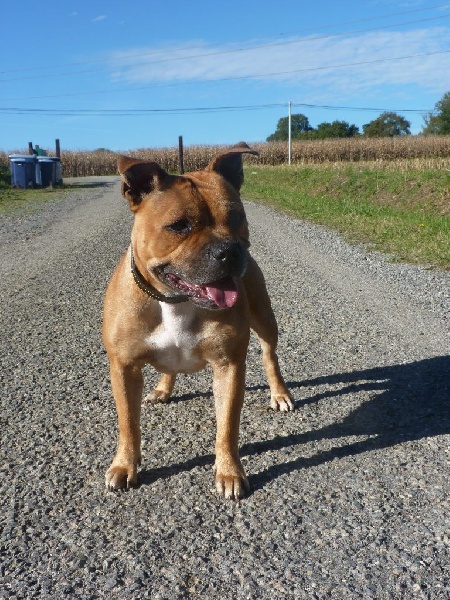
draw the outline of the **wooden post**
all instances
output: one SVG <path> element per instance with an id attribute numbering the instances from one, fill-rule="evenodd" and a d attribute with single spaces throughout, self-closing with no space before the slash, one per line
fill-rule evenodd
<path id="1" fill-rule="evenodd" d="M 55 141 L 55 153 L 57 158 L 60 158 L 61 154 L 60 149 L 60 141 L 61 140 L 57 139 Z"/>
<path id="2" fill-rule="evenodd" d="M 179 136 L 179 170 L 181 175 L 184 174 L 184 164 L 183 145 L 183 140 L 182 136 Z"/>
<path id="3" fill-rule="evenodd" d="M 29 152 L 30 155 L 33 155 L 33 144 L 32 142 L 28 142 Z"/>

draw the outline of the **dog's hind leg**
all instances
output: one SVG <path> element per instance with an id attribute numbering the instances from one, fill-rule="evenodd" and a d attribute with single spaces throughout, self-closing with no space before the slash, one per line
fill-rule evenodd
<path id="1" fill-rule="evenodd" d="M 248 265 L 244 280 L 249 305 L 250 319 L 250 326 L 257 336 L 261 346 L 263 364 L 269 384 L 271 397 L 270 404 L 274 410 L 286 412 L 294 410 L 295 406 L 291 394 L 287 388 L 280 370 L 276 349 L 278 338 L 278 328 L 275 316 L 272 309 L 270 300 L 262 272 L 254 259 L 249 257 Z"/>
<path id="2" fill-rule="evenodd" d="M 154 390 L 145 397 L 145 402 L 149 402 L 153 404 L 162 403 L 168 402 L 173 390 L 176 378 L 176 374 L 163 373 L 157 385 Z"/>

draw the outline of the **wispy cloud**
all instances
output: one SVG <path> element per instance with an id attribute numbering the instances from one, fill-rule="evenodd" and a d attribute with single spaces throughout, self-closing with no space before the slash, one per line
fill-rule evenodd
<path id="1" fill-rule="evenodd" d="M 167 47 L 136 48 L 127 52 L 118 52 L 112 57 L 117 66 L 114 76 L 115 80 L 136 84 L 155 84 L 247 78 L 269 83 L 275 81 L 279 84 L 320 88 L 326 85 L 329 90 L 346 96 L 386 85 L 401 86 L 413 84 L 432 90 L 441 90 L 444 81 L 448 85 L 448 74 L 450 70 L 450 49 L 448 43 L 450 28 L 436 27 L 402 31 L 372 32 L 341 36 L 314 36 L 269 42 L 263 45 L 209 45 L 205 43 L 192 43 Z"/>
<path id="2" fill-rule="evenodd" d="M 93 21 L 91 22 L 99 22 L 105 20 L 107 17 L 107 15 L 100 15 L 91 20 Z"/>

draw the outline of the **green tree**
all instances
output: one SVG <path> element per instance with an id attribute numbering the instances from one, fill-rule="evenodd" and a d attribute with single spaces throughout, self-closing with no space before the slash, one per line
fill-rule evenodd
<path id="1" fill-rule="evenodd" d="M 376 119 L 363 126 L 363 135 L 367 137 L 392 137 L 406 135 L 410 135 L 410 129 L 411 123 L 401 116 L 393 112 L 384 112 Z"/>
<path id="2" fill-rule="evenodd" d="M 450 92 L 446 92 L 442 98 L 435 105 L 435 110 L 424 117 L 425 125 L 422 131 L 423 134 L 428 135 L 432 134 L 441 135 L 450 134 Z"/>
<path id="3" fill-rule="evenodd" d="M 325 122 L 319 124 L 312 134 L 313 139 L 339 138 L 346 138 L 359 135 L 359 130 L 357 126 L 353 124 L 351 126 L 348 122 L 335 120 L 331 123 Z"/>
<path id="4" fill-rule="evenodd" d="M 292 139 L 298 139 L 313 129 L 310 125 L 307 117 L 302 114 L 293 114 L 291 117 L 291 133 Z M 265 139 L 269 142 L 272 141 L 288 141 L 288 136 L 289 120 L 287 116 L 279 119 L 276 130 L 276 131 Z"/>

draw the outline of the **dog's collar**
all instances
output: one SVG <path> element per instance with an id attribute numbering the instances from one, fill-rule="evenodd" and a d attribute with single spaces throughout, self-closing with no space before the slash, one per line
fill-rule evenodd
<path id="1" fill-rule="evenodd" d="M 144 278 L 138 269 L 135 263 L 132 245 L 130 246 L 131 266 L 131 272 L 133 276 L 135 282 L 139 288 L 139 289 L 149 296 L 158 301 L 174 304 L 183 302 L 187 301 L 187 296 L 180 295 L 172 296 L 166 296 L 162 294 L 148 283 Z"/>

